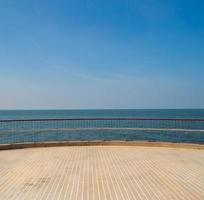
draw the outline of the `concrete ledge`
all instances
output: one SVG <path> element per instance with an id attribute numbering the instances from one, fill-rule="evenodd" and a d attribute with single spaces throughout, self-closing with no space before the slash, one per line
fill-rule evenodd
<path id="1" fill-rule="evenodd" d="M 111 146 L 135 146 L 154 147 L 163 147 L 174 148 L 178 148 L 195 149 L 204 150 L 204 145 L 198 144 L 178 143 L 160 142 L 140 141 L 108 141 L 97 140 L 93 141 L 54 141 L 46 142 L 26 143 L 22 143 L 4 144 L 0 144 L 0 150 L 19 149 L 27 148 L 46 147 L 68 146 L 104 146 L 102 145 Z"/>

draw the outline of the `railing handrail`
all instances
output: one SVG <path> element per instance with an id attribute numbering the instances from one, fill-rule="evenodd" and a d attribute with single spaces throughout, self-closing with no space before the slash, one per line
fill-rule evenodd
<path id="1" fill-rule="evenodd" d="M 143 121 L 141 120 L 148 121 L 197 121 L 201 122 L 202 120 L 204 123 L 204 118 L 143 118 L 125 117 L 115 118 L 107 117 L 109 118 L 102 117 L 104 118 L 99 117 L 101 118 L 41 118 L 23 119 L 0 119 L 0 122 L 27 122 L 44 121 L 85 121 L 90 120 L 94 121 L 111 120 L 128 120 Z"/>

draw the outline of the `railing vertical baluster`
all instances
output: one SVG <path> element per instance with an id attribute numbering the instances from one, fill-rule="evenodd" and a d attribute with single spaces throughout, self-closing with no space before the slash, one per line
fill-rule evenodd
<path id="1" fill-rule="evenodd" d="M 164 131 L 171 133 L 175 133 L 179 132 L 181 133 L 186 131 L 191 132 L 195 132 L 197 133 L 192 135 L 190 134 L 186 135 L 182 134 L 178 135 L 172 134 L 179 142 L 179 138 L 184 137 L 188 137 L 192 136 L 192 138 L 199 137 L 196 141 L 204 143 L 204 138 L 202 135 L 204 132 L 204 119 L 173 119 L 147 118 L 78 118 L 74 119 L 33 119 L 11 120 L 0 120 L 0 143 L 34 142 L 54 140 L 60 141 L 64 139 L 69 140 L 77 138 L 81 140 L 86 140 L 87 129 L 92 135 L 94 130 L 96 133 L 96 138 L 98 137 L 100 139 L 114 138 L 114 134 L 109 137 L 105 133 L 117 131 L 120 133 L 124 131 L 128 133 L 129 130 L 134 131 L 134 135 L 146 133 L 145 131 L 156 131 L 160 133 Z M 118 134 L 116 134 L 116 138 L 119 138 Z M 88 135 L 88 139 L 93 136 Z M 72 135 L 74 134 L 81 134 L 79 135 Z"/>

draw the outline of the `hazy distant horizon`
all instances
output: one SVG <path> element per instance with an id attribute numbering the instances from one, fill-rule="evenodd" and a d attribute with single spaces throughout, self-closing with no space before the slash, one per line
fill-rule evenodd
<path id="1" fill-rule="evenodd" d="M 58 111 L 62 110 L 67 111 L 83 110 L 87 111 L 85 110 L 204 110 L 204 108 L 69 108 L 71 109 L 67 108 L 38 108 L 34 109 L 27 108 L 23 109 L 0 109 L 0 111 Z"/>

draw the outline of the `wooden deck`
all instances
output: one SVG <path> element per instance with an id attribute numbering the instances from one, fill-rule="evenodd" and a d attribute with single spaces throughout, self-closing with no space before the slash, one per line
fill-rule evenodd
<path id="1" fill-rule="evenodd" d="M 102 200 L 121 199 L 128 200 L 132 199 L 145 200 L 204 200 L 204 151 L 195 149 L 184 149 L 160 147 L 119 146 L 68 146 L 65 147 L 32 148 L 28 149 L 8 150 L 0 151 L 0 199 L 4 200 L 11 199 L 16 200 L 29 199 L 35 200 L 47 199 L 45 200 L 59 199 Z"/>

